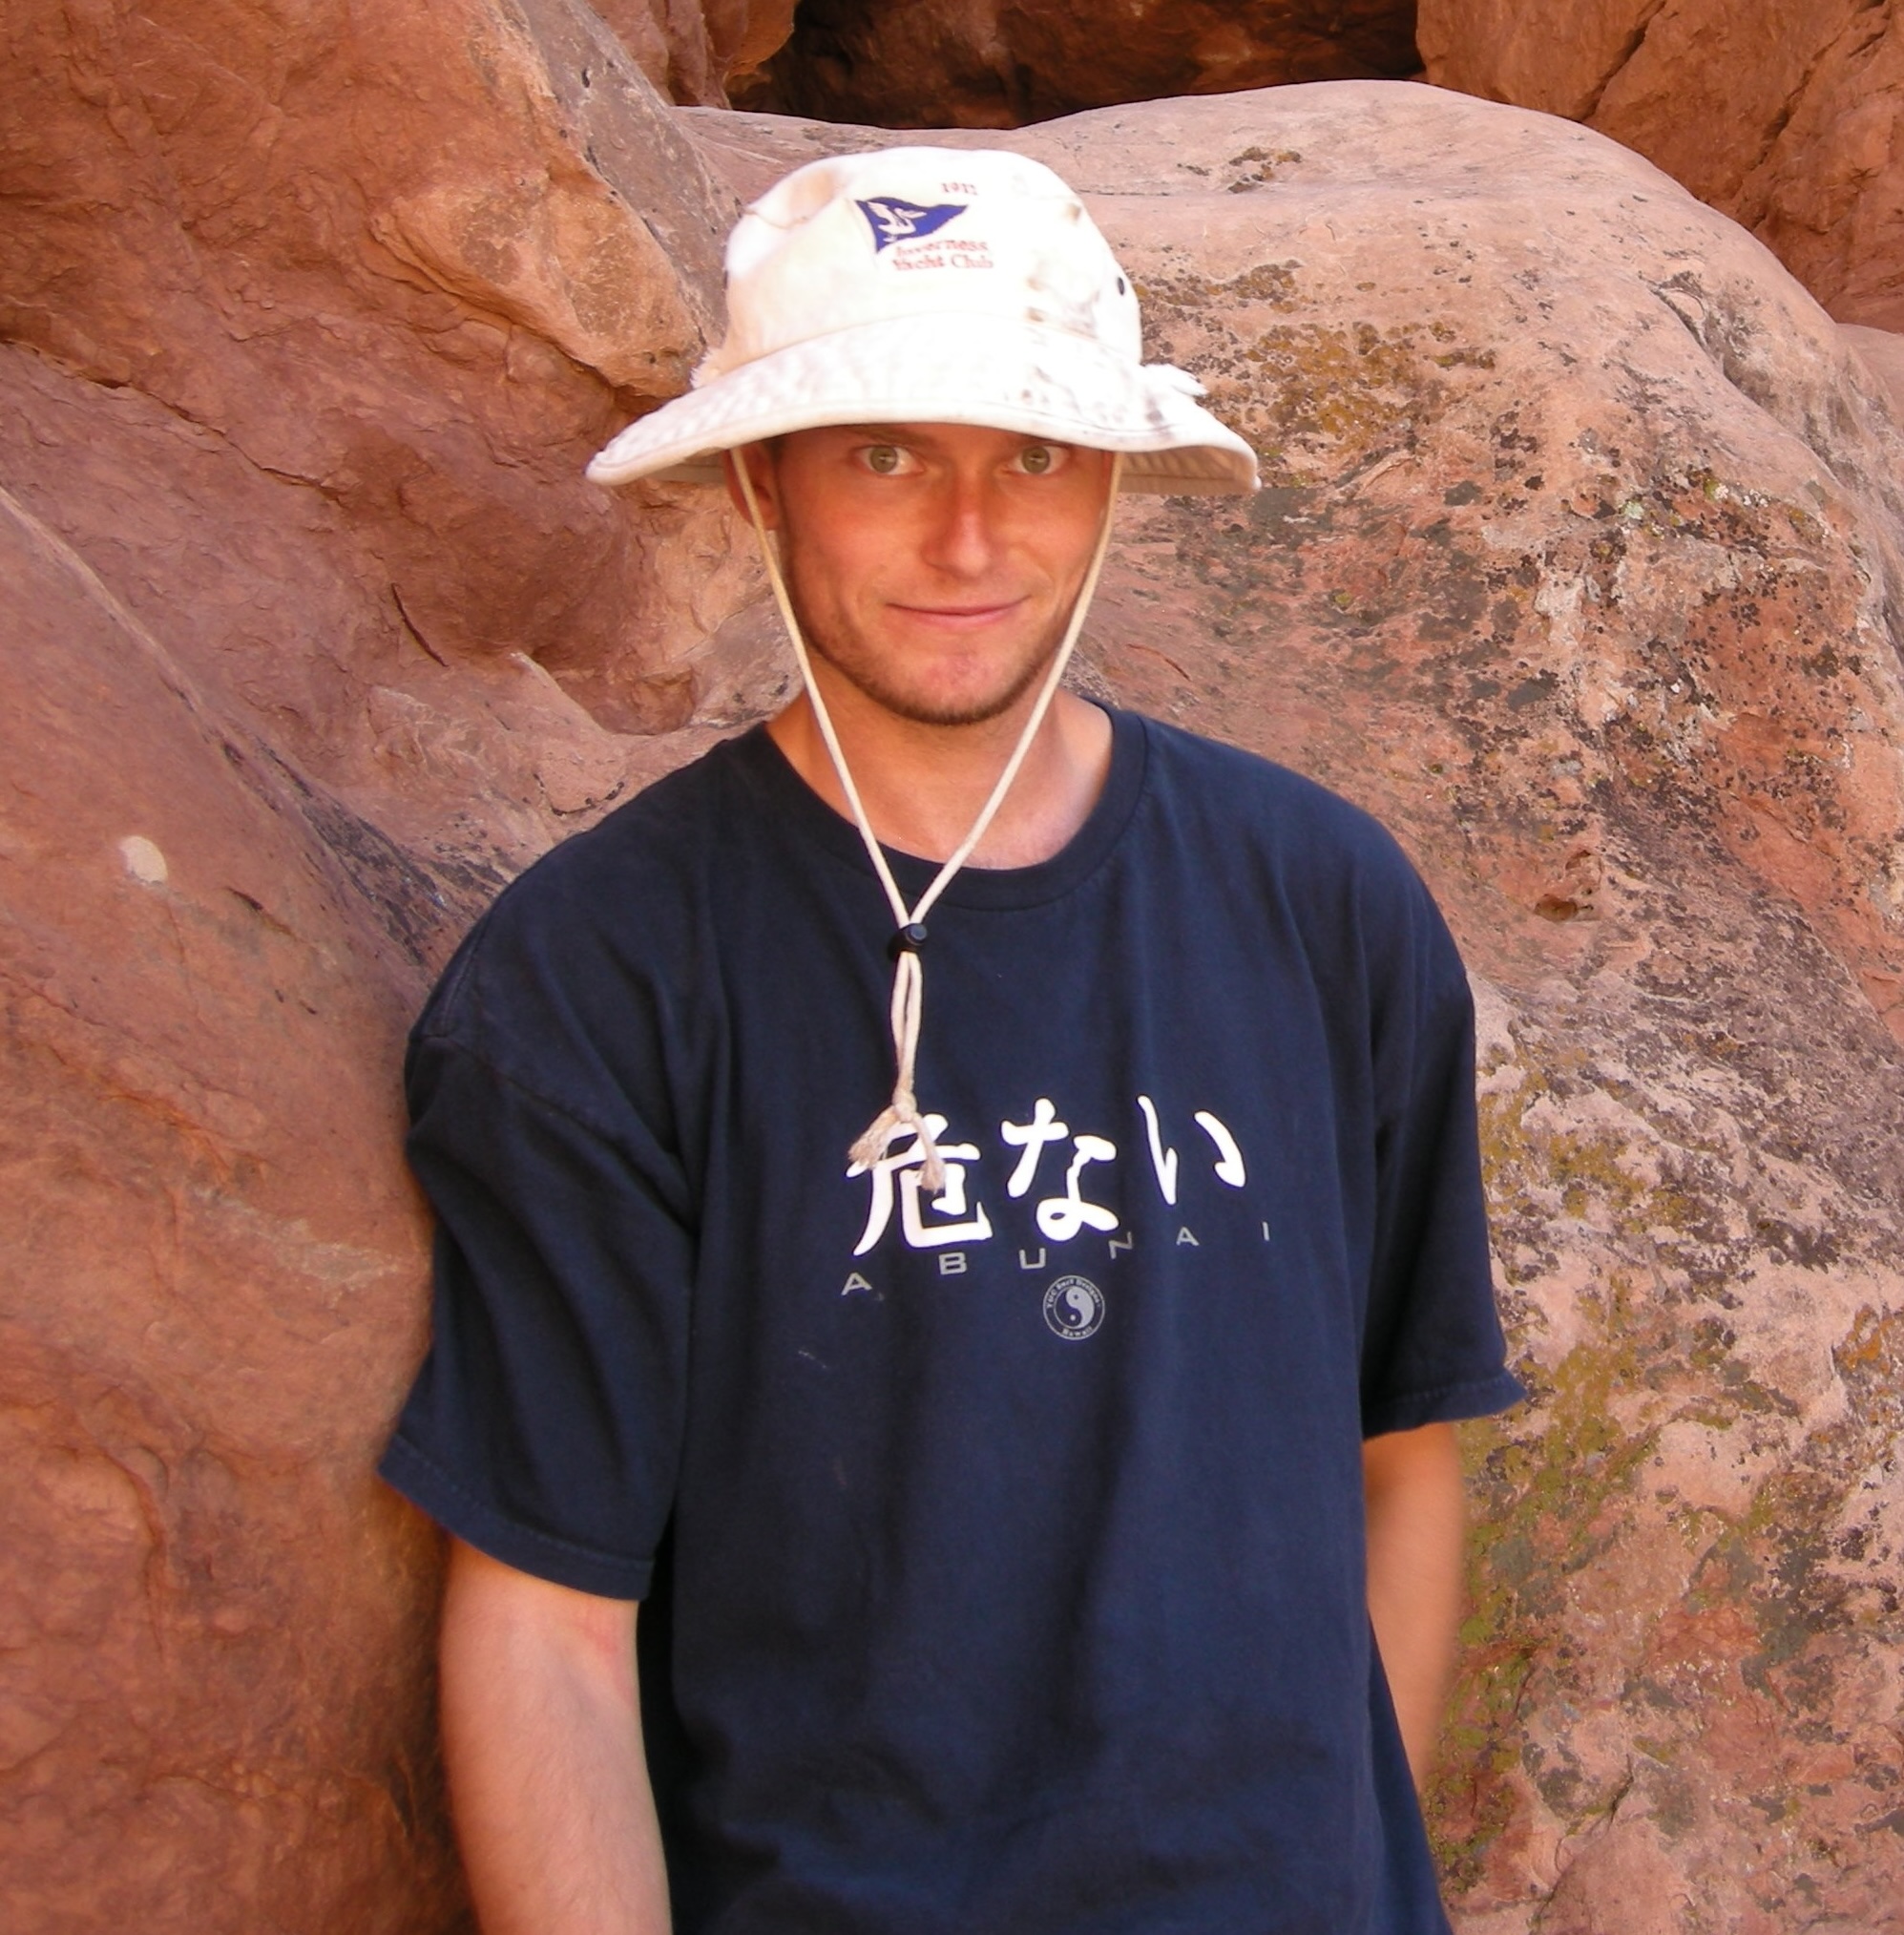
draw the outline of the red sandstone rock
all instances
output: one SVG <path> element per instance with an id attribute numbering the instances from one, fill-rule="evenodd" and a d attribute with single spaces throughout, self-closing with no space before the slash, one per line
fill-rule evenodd
<path id="1" fill-rule="evenodd" d="M 1892 331 L 1856 325 L 1843 325 L 1840 331 L 1842 337 L 1878 379 L 1890 400 L 1894 415 L 1904 423 L 1904 336 Z"/>
<path id="2" fill-rule="evenodd" d="M 8 1104 L 0 1148 L 10 1206 L 0 1342 L 0 1828 L 10 1929 L 405 1929 L 448 1927 L 457 1902 L 428 1740 L 431 1541 L 371 1483 L 366 1461 L 415 1345 L 424 1232 L 398 1168 L 390 1059 L 454 897 L 218 698 L 167 641 L 270 618 L 191 608 L 194 591 L 310 597 L 309 627 L 284 627 L 276 642 L 320 663 L 324 622 L 359 616 L 322 552 L 325 514 L 268 481 L 148 402 L 113 399 L 7 352 L 6 432 L 16 460 L 24 435 L 79 461 L 59 488 L 85 491 L 84 457 L 60 435 L 81 430 L 114 455 L 142 437 L 159 494 L 127 547 L 88 544 L 96 568 L 26 506 L 16 461 L 0 512 L 11 611 L 0 691 L 0 756 L 10 783 L 0 819 L 0 962 Z M 153 586 L 136 577 L 177 542 L 195 549 L 165 572 L 178 605 L 139 618 Z"/>
<path id="3" fill-rule="evenodd" d="M 687 716 L 672 661 L 719 620 L 731 571 L 717 564 L 691 619 L 675 592 L 676 547 L 661 555 L 579 478 L 578 464 L 628 410 L 682 389 L 719 301 L 719 239 L 734 209 L 672 127 L 663 105 L 593 13 L 572 0 L 453 0 L 423 10 L 352 10 L 328 0 L 296 19 L 235 8 L 211 34 L 203 10 L 173 4 L 74 14 L 32 0 L 5 17 L 8 89 L 0 96 L 0 184 L 12 211 L 0 238 L 0 332 L 101 383 L 129 385 L 230 439 L 260 468 L 302 481 L 365 536 L 388 614 L 442 657 L 525 650 L 628 724 L 673 724 Z M 703 554 L 725 541 L 718 525 L 691 541 Z M 524 575 L 521 555 L 549 559 L 547 575 Z"/>
<path id="4" fill-rule="evenodd" d="M 790 42 L 769 65 L 764 85 L 746 97 L 781 111 L 891 127 L 1009 127 L 1111 102 L 1255 88 L 1284 82 L 1364 75 L 1409 75 L 1416 71 L 1412 7 L 1403 0 L 1351 0 L 1324 7 L 1303 0 L 1253 0 L 1238 7 L 1210 0 L 1137 0 L 1109 16 L 1100 6 L 1012 5 L 1006 0 L 803 0 Z"/>
<path id="5" fill-rule="evenodd" d="M 427 1229 L 400 1165 L 396 1058 L 429 977 L 471 916 L 525 860 L 708 736 L 631 742 L 605 731 L 526 656 L 435 663 L 394 617 L 368 545 L 346 512 L 131 389 L 105 390 L 17 349 L 0 350 L 1 536 L 11 599 L 0 689 L 0 999 L 7 1062 L 0 1166 L 10 1184 L 0 1377 L 0 1846 L 9 1929 L 30 1935 L 119 1925 L 161 1935 L 450 1929 L 459 1900 L 436 1795 L 429 1676 L 435 1544 L 369 1473 L 422 1338 Z"/>
<path id="6" fill-rule="evenodd" d="M 1003 137 L 1076 180 L 1139 281 L 1156 350 L 1197 369 L 1265 455 L 1267 488 L 1255 501 L 1131 504 L 1091 631 L 1092 670 L 1126 700 L 1283 758 L 1369 805 L 1406 840 L 1446 905 L 1480 984 L 1485 1135 L 1505 1301 L 1532 1404 L 1467 1434 L 1476 1491 L 1475 1616 L 1433 1819 L 1462 1935 L 1896 1928 L 1904 1843 L 1888 1826 L 1901 1781 L 1899 1390 L 1904 1379 L 1904 677 L 1899 674 L 1903 448 L 1883 392 L 1828 319 L 1753 241 L 1634 156 L 1579 127 L 1433 91 L 1354 83 L 1108 111 Z M 812 149 L 813 131 L 750 117 L 685 116 L 743 194 Z"/>
<path id="7" fill-rule="evenodd" d="M 460 1914 L 431 1774 L 427 1672 L 432 1543 L 368 1473 L 422 1336 L 424 1228 L 397 1161 L 394 1054 L 427 977 L 492 887 L 560 833 L 772 701 L 785 670 L 724 513 L 683 490 L 599 497 L 575 481 L 579 460 L 622 412 L 680 383 L 710 311 L 717 234 L 733 200 L 700 151 L 747 193 L 794 158 L 894 137 L 660 108 L 621 50 L 563 0 L 502 11 L 461 0 L 422 12 L 220 15 L 216 49 L 191 11 L 10 13 L 0 171 L 17 210 L 0 242 L 0 532 L 17 596 L 0 675 L 0 1002 L 8 1061 L 0 1572 L 0 1854 L 10 1928 L 192 1935 L 450 1929 Z M 1899 1895 L 1898 1498 L 1893 1470 L 1904 1365 L 1899 956 L 1898 438 L 1874 379 L 1764 253 L 1642 164 L 1583 131 L 1427 90 L 1346 86 L 1114 111 L 1009 137 L 1075 176 L 1145 287 L 1157 348 L 1197 367 L 1265 453 L 1271 488 L 1249 504 L 1130 507 L 1085 673 L 1130 701 L 1290 759 L 1381 811 L 1430 873 L 1481 978 L 1488 1146 L 1504 1284 L 1535 1404 L 1469 1437 L 1478 1487 L 1477 1611 L 1437 1822 L 1466 1935 L 1621 1926 L 1883 1929 Z"/>
<path id="8" fill-rule="evenodd" d="M 157 1935 L 449 1930 L 462 1913 L 436 1791 L 429 1669 L 435 1541 L 369 1474 L 421 1338 L 425 1225 L 398 1161 L 394 1056 L 431 970 L 495 885 L 661 763 L 596 720 L 678 724 L 749 688 L 744 642 L 714 664 L 705 641 L 754 585 L 716 512 L 664 507 L 637 521 L 580 481 L 580 462 L 629 409 L 680 388 L 718 301 L 718 240 L 733 205 L 597 20 L 556 0 L 514 8 L 199 10 L 11 8 L 0 100 L 0 487 L 9 600 L 0 679 L 0 1001 L 7 1061 L 5 1292 L 0 1296 L 0 1919 L 22 1935 L 118 1926 Z"/>
<path id="9" fill-rule="evenodd" d="M 785 42 L 792 31 L 795 0 L 716 0 L 705 6 L 682 0 L 600 0 L 596 10 L 653 86 L 678 103 L 725 106 L 729 82 L 747 83 Z"/>
<path id="10" fill-rule="evenodd" d="M 1648 157 L 1697 194 L 1758 233 L 1816 296 L 1840 319 L 1892 328 L 1904 326 L 1904 170 L 1898 136 L 1904 114 L 1904 25 L 1891 0 L 1785 0 L 1767 8 L 1742 9 L 1724 0 L 1586 0 L 1535 10 L 1504 0 L 1419 0 L 1418 42 L 1429 78 L 1436 84 L 1581 119 Z"/>
<path id="11" fill-rule="evenodd" d="M 1841 320 L 1895 330 L 1904 327 L 1904 24 L 1894 5 L 1855 11 L 1833 40 L 1820 43 L 1813 66 L 1788 101 L 1789 116 L 1740 188 L 1735 211 Z"/>

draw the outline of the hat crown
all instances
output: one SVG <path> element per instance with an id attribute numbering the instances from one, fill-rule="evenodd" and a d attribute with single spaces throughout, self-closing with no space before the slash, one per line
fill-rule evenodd
<path id="1" fill-rule="evenodd" d="M 1087 340 L 1135 367 L 1141 359 L 1141 330 L 1136 295 L 1082 203 L 1057 176 L 1036 160 L 995 151 L 966 151 L 920 146 L 822 158 L 785 178 L 744 212 L 728 241 L 727 258 L 728 333 L 696 371 L 697 386 L 800 343 L 867 324 L 961 314 L 1059 331 Z"/>

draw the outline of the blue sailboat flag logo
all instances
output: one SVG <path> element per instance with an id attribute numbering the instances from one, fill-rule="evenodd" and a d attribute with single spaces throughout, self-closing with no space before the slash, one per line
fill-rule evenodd
<path id="1" fill-rule="evenodd" d="M 898 198 L 885 197 L 856 200 L 872 230 L 876 254 L 891 243 L 919 240 L 933 233 L 963 212 L 969 203 L 922 205 Z"/>

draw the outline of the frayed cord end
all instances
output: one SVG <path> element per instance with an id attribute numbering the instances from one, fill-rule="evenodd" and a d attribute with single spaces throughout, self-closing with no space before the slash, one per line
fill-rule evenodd
<path id="1" fill-rule="evenodd" d="M 920 1186 L 929 1196 L 936 1196 L 945 1188 L 945 1166 L 931 1131 L 911 1094 L 896 1091 L 893 1100 L 857 1139 L 848 1151 L 848 1163 L 869 1171 L 887 1156 L 895 1130 L 910 1128 L 924 1155 Z"/>

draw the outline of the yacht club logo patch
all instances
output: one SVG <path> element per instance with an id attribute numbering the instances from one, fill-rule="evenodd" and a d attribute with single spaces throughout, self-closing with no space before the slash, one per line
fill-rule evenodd
<path id="1" fill-rule="evenodd" d="M 967 203 L 920 205 L 899 198 L 887 197 L 856 200 L 872 231 L 876 255 L 892 243 L 915 241 L 931 235 L 966 211 Z"/>
<path id="2" fill-rule="evenodd" d="M 1043 1313 L 1046 1323 L 1055 1335 L 1065 1340 L 1081 1340 L 1093 1335 L 1100 1327 L 1105 1312 L 1105 1297 L 1095 1284 L 1080 1275 L 1068 1274 L 1056 1279 L 1044 1293 Z"/>

